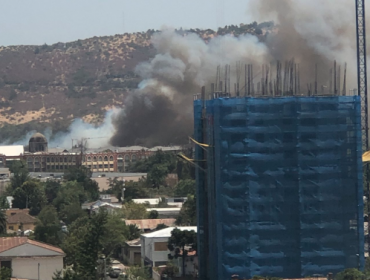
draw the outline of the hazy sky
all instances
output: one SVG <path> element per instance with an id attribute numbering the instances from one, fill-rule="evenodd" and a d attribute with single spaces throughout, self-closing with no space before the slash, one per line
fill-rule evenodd
<path id="1" fill-rule="evenodd" d="M 145 31 L 149 29 L 159 29 L 163 26 L 168 26 L 176 28 L 210 28 L 214 29 L 218 27 L 232 24 L 249 23 L 250 21 L 247 15 L 247 0 L 111 0 L 0 0 L 0 45 L 23 45 L 50 44 L 58 42 L 65 42 L 97 36 L 112 35 L 128 32 Z"/>

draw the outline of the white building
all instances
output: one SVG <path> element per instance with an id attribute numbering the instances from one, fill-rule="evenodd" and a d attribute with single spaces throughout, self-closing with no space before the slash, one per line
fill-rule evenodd
<path id="1" fill-rule="evenodd" d="M 12 278 L 28 279 L 51 280 L 55 272 L 63 269 L 63 258 L 65 255 L 63 251 L 59 248 L 54 246 L 31 240 L 26 237 L 7 237 L 3 238 L 0 238 L 0 267 L 7 267 L 12 269 Z"/>
<path id="2" fill-rule="evenodd" d="M 162 265 L 166 265 L 168 261 L 168 255 L 170 252 L 167 246 L 168 240 L 171 236 L 172 231 L 176 227 L 169 227 L 167 228 L 150 233 L 142 234 L 140 238 L 141 242 L 141 251 L 142 265 L 149 265 L 155 267 L 161 266 Z M 177 227 L 178 229 L 183 230 L 187 230 L 189 231 L 193 230 L 197 233 L 197 227 Z"/>

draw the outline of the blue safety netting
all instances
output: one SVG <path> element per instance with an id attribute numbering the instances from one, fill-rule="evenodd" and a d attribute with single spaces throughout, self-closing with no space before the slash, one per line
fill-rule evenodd
<path id="1" fill-rule="evenodd" d="M 292 278 L 339 272 L 346 268 L 362 268 L 364 264 L 363 196 L 361 150 L 361 123 L 360 100 L 358 96 L 335 96 L 327 97 L 239 98 L 219 98 L 206 101 L 206 119 L 202 123 L 202 100 L 194 101 L 195 130 L 194 137 L 211 145 L 206 151 L 196 146 L 195 160 L 207 159 L 206 172 L 197 169 L 198 252 L 200 261 L 200 279 L 229 279 L 233 273 L 248 279 L 256 275 Z"/>

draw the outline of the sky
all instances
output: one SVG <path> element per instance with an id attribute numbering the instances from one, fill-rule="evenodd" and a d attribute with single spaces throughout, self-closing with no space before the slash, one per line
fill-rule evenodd
<path id="1" fill-rule="evenodd" d="M 32 0 L 0 0 L 0 46 L 17 45 L 32 45 L 51 44 L 59 42 L 66 42 L 98 36 L 106 36 L 128 32 L 138 32 L 150 29 L 159 29 L 163 27 L 184 28 L 208 28 L 215 29 L 221 26 L 252 22 L 247 15 L 247 6 L 248 0 Z"/>

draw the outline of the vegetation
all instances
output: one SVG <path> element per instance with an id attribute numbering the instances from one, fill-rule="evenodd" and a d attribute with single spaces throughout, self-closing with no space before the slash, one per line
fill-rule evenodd
<path id="1" fill-rule="evenodd" d="M 123 205 L 122 212 L 122 216 L 123 218 L 128 220 L 139 219 L 144 219 L 148 218 L 148 214 L 146 208 L 147 207 L 143 204 L 137 204 L 133 202 L 128 202 Z"/>
<path id="2" fill-rule="evenodd" d="M 184 203 L 179 215 L 176 220 L 176 224 L 178 225 L 195 226 L 197 225 L 196 216 L 196 197 L 193 195 L 189 195 L 186 202 Z"/>
<path id="3" fill-rule="evenodd" d="M 195 231 L 181 230 L 176 228 L 171 232 L 171 236 L 168 241 L 168 248 L 171 252 L 169 255 L 169 259 L 177 258 L 181 256 L 182 258 L 182 276 L 186 275 L 185 274 L 185 260 L 190 250 L 196 250 L 197 248 L 197 238 L 196 233 Z"/>
<path id="4" fill-rule="evenodd" d="M 1 267 L 0 270 L 0 280 L 10 280 L 11 278 L 11 273 L 12 273 L 11 269 L 5 267 Z"/>
<path id="5" fill-rule="evenodd" d="M 130 280 L 150 280 L 151 278 L 149 272 L 146 267 L 132 266 L 133 267 L 129 267 L 126 271 L 127 279 Z"/>

